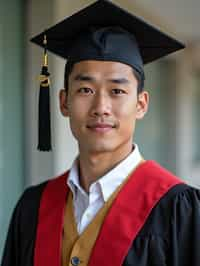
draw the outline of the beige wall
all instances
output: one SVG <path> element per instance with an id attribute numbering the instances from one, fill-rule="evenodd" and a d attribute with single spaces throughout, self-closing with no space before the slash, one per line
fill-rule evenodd
<path id="1" fill-rule="evenodd" d="M 194 184 L 200 186 L 199 173 L 200 175 L 200 163 L 199 152 L 198 152 L 200 143 L 199 139 L 200 127 L 200 121 L 199 117 L 200 113 L 200 95 L 199 91 L 200 81 L 200 45 L 197 44 L 189 46 L 184 55 L 177 62 L 177 78 L 178 82 L 177 87 L 177 91 L 176 104 L 178 108 L 176 117 L 178 133 L 177 131 L 177 141 L 176 145 L 177 153 L 177 167 L 181 176 L 185 177 L 185 179 Z"/>

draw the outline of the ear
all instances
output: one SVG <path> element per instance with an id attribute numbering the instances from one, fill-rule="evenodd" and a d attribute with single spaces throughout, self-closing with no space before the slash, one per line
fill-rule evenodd
<path id="1" fill-rule="evenodd" d="M 136 119 L 138 119 L 138 120 L 142 119 L 147 112 L 148 111 L 149 101 L 149 93 L 147 91 L 143 91 L 138 95 L 138 99 L 136 107 Z"/>
<path id="2" fill-rule="evenodd" d="M 61 91 L 60 89 L 59 96 L 60 110 L 63 116 L 68 117 L 69 115 L 67 96 L 68 96 L 66 91 L 67 90 L 63 89 Z"/>

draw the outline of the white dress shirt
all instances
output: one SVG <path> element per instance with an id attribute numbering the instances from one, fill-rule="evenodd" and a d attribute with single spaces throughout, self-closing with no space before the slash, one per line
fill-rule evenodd
<path id="1" fill-rule="evenodd" d="M 142 157 L 136 144 L 134 144 L 134 148 L 131 154 L 128 156 L 115 167 L 91 185 L 89 189 L 89 193 L 86 193 L 80 185 L 79 181 L 78 158 L 74 161 L 69 173 L 67 183 L 73 194 L 74 214 L 77 225 L 77 230 L 79 234 L 81 234 L 94 217 L 99 210 L 104 204 L 116 189 L 125 179 L 141 161 Z"/>

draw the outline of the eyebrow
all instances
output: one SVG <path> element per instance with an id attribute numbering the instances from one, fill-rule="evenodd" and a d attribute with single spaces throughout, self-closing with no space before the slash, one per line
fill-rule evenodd
<path id="1" fill-rule="evenodd" d="M 107 80 L 109 81 L 116 84 L 127 84 L 131 82 L 127 79 L 125 78 L 118 78 L 116 79 L 111 79 Z"/>
<path id="2" fill-rule="evenodd" d="M 81 74 L 77 74 L 74 78 L 75 81 L 93 81 L 96 80 L 92 77 L 88 75 Z"/>
<path id="3" fill-rule="evenodd" d="M 95 78 L 89 75 L 81 74 L 77 74 L 74 78 L 75 81 L 88 81 L 95 82 L 96 80 Z M 127 84 L 131 82 L 128 79 L 124 78 L 115 78 L 113 79 L 108 79 L 109 82 L 117 84 Z"/>

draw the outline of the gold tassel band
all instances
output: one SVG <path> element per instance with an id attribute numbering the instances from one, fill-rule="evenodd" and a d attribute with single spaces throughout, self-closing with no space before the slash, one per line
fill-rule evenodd
<path id="1" fill-rule="evenodd" d="M 46 87 L 50 86 L 50 80 L 47 76 L 43 75 L 40 75 L 39 78 L 40 83 L 42 87 Z"/>

